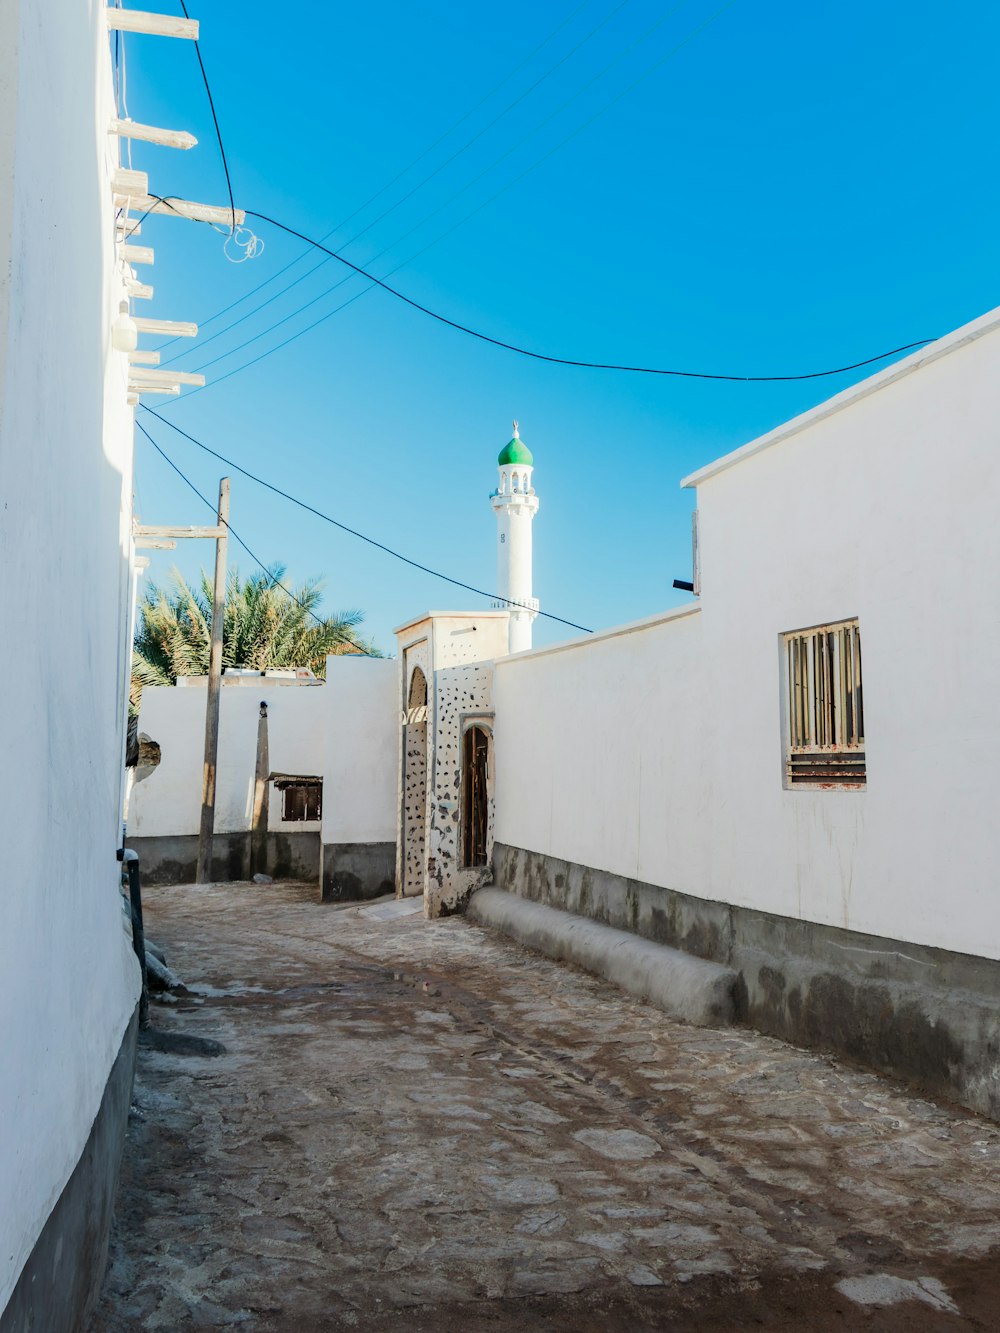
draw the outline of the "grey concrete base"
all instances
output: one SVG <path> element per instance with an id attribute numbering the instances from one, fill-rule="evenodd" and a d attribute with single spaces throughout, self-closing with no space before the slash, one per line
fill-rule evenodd
<path id="1" fill-rule="evenodd" d="M 559 960 L 571 962 L 618 985 L 627 992 L 687 1022 L 705 1026 L 719 1026 L 735 1020 L 737 975 L 729 969 L 660 944 L 652 943 L 626 931 L 531 902 L 500 889 L 486 887 L 474 893 L 468 903 L 468 917 L 479 924 L 495 927 L 526 945 Z"/>
<path id="2" fill-rule="evenodd" d="M 322 896 L 324 901 L 355 901 L 371 899 L 395 892 L 395 874 L 396 848 L 394 842 L 378 843 L 340 843 L 323 845 L 323 875 Z"/>
<path id="3" fill-rule="evenodd" d="M 195 882 L 199 836 L 192 834 L 160 837 L 128 837 L 125 843 L 139 854 L 141 879 L 144 885 L 159 886 Z M 320 833 L 314 829 L 300 832 L 269 832 L 267 837 L 266 865 L 259 868 L 275 879 L 282 879 L 320 882 Z M 213 838 L 212 879 L 218 882 L 233 882 L 251 879 L 254 868 L 251 864 L 251 834 L 247 832 L 216 833 Z"/>
<path id="4" fill-rule="evenodd" d="M 46 1222 L 0 1318 L 0 1333 L 75 1333 L 84 1328 L 100 1290 L 107 1258 L 108 1238 L 131 1097 L 138 1018 L 137 1010 L 127 1029 L 107 1083 L 101 1105 L 81 1157 Z"/>
<path id="5" fill-rule="evenodd" d="M 738 974 L 737 1019 L 764 1032 L 798 1044 L 837 1052 L 1000 1121 L 1000 962 L 783 917 L 695 897 L 499 843 L 494 851 L 494 881 L 499 887 L 539 903 L 580 914 L 728 967 Z"/>

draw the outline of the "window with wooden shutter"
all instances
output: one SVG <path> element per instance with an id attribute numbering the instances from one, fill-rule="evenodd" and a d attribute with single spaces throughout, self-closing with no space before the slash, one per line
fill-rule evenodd
<path id="1" fill-rule="evenodd" d="M 863 787 L 866 781 L 861 646 L 858 620 L 850 620 L 783 635 L 786 681 L 786 777 L 790 786 Z"/>

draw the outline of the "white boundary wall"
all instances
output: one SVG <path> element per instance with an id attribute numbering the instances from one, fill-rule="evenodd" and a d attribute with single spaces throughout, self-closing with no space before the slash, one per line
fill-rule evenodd
<path id="1" fill-rule="evenodd" d="M 217 833 L 241 832 L 251 829 L 260 701 L 268 704 L 268 746 L 270 771 L 307 775 L 323 775 L 326 685 L 283 684 L 272 679 L 261 678 L 225 686 L 221 689 L 215 825 Z M 200 825 L 207 689 L 204 684 L 179 687 L 145 687 L 140 708 L 139 730 L 161 745 L 161 761 L 151 774 L 133 786 L 129 802 L 128 831 L 130 838 L 198 834 Z M 317 830 L 319 821 L 287 822 L 280 819 L 281 801 L 272 794 L 268 824 L 270 832 Z"/>
<path id="2" fill-rule="evenodd" d="M 1000 896 L 997 892 L 997 757 L 1000 749 L 1000 314 L 996 311 L 697 475 L 701 544 L 701 606 L 593 638 L 500 660 L 496 672 L 496 841 L 721 902 L 996 959 L 1000 957 Z M 780 634 L 855 616 L 861 621 L 868 786 L 865 791 L 784 789 Z"/>
<path id="3" fill-rule="evenodd" d="M 106 134 L 113 107 L 104 7 L 63 0 L 4 0 L 0 7 L 0 566 L 4 571 L 0 603 L 0 671 L 5 698 L 0 807 L 4 812 L 4 885 L 0 901 L 0 1121 L 3 1127 L 0 1179 L 0 1307 L 5 1306 L 21 1270 L 85 1146 L 138 995 L 138 968 L 125 927 L 116 850 L 120 842 L 130 580 L 131 413 L 126 404 L 125 359 L 110 348 L 110 326 L 120 295 L 114 268 L 110 172 L 117 163 L 117 141 Z"/>
<path id="4" fill-rule="evenodd" d="M 395 843 L 399 717 L 397 698 L 398 663 L 394 660 L 345 655 L 328 657 L 324 709 L 326 719 L 323 762 L 324 786 L 322 838 L 324 845 Z"/>

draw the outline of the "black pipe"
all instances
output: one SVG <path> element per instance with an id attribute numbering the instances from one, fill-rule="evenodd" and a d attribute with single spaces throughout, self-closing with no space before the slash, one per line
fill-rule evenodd
<path id="1" fill-rule="evenodd" d="M 694 586 L 693 582 L 677 579 L 673 579 L 673 588 L 694 593 Z"/>
<path id="2" fill-rule="evenodd" d="M 141 975 L 141 992 L 139 1006 L 139 1025 L 142 1030 L 149 1027 L 147 974 L 139 863 L 138 853 L 131 849 L 123 848 L 119 850 L 118 857 L 125 865 L 128 876 L 131 911 L 133 947 L 139 963 Z"/>

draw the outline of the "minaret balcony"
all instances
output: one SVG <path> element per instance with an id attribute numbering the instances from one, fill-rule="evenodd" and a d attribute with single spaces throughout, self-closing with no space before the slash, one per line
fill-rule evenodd
<path id="1" fill-rule="evenodd" d="M 492 601 L 492 608 L 498 610 L 508 610 L 513 614 L 522 611 L 528 611 L 534 616 L 538 614 L 540 607 L 539 599 L 534 598 L 513 600 L 497 599 Z"/>

